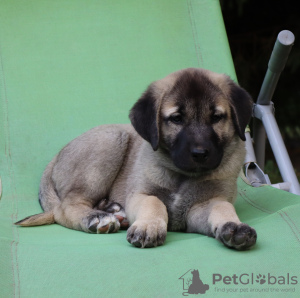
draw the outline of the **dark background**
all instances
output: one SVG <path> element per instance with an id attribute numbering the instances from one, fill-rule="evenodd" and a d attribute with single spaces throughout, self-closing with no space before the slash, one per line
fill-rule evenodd
<path id="1" fill-rule="evenodd" d="M 294 0 L 220 0 L 227 33 L 239 84 L 247 90 L 252 96 L 255 102 L 256 100 L 267 69 L 267 65 L 278 34 L 283 30 L 289 30 L 293 32 L 295 36 L 295 43 L 290 54 L 285 68 L 282 73 L 272 100 L 274 102 L 276 111 L 275 115 L 293 164 L 299 179 L 300 175 L 300 66 L 300 13 L 299 4 Z M 266 167 L 265 170 L 269 175 L 272 183 L 282 181 L 273 155 L 269 145 L 267 145 Z"/>

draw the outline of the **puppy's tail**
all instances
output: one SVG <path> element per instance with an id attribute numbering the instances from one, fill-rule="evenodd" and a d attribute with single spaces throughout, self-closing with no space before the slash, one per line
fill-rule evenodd
<path id="1" fill-rule="evenodd" d="M 15 225 L 18 225 L 26 227 L 32 226 L 47 225 L 55 223 L 54 215 L 54 211 L 53 211 L 56 206 L 60 204 L 60 200 L 56 192 L 52 179 L 52 171 L 57 159 L 56 155 L 50 163 L 49 163 L 44 172 L 41 179 L 39 194 L 39 200 L 40 204 L 44 211 L 43 213 L 38 214 L 27 217 L 15 223 Z"/>
<path id="2" fill-rule="evenodd" d="M 33 226 L 46 225 L 55 223 L 53 210 L 30 216 L 23 219 L 15 223 L 15 225 L 18 225 L 26 227 Z"/>

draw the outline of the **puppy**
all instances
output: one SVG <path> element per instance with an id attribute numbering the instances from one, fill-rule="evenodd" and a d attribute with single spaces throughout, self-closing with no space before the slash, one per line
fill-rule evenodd
<path id="1" fill-rule="evenodd" d="M 237 179 L 243 163 L 245 154 L 245 142 L 244 130 L 251 117 L 252 101 L 248 93 L 231 80 L 228 76 L 202 69 L 190 68 L 175 72 L 151 84 L 130 111 L 131 125 L 105 125 L 94 128 L 72 141 L 61 150 L 47 166 L 41 180 L 39 195 L 39 200 L 44 212 L 24 219 L 15 224 L 23 226 L 30 226 L 57 223 L 65 227 L 91 233 L 107 233 L 116 232 L 121 227 L 128 227 L 127 236 L 128 242 L 137 247 L 155 247 L 163 244 L 168 231 L 181 231 L 204 234 L 216 238 L 226 246 L 240 250 L 247 249 L 255 244 L 257 236 L 255 230 L 240 221 L 233 206 L 237 193 Z"/>

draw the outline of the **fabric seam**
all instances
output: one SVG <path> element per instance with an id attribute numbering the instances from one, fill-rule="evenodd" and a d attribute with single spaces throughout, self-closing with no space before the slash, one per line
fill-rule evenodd
<path id="1" fill-rule="evenodd" d="M 3 121 L 4 143 L 4 148 L 6 160 L 6 164 L 12 196 L 12 212 L 11 217 L 12 231 L 12 235 L 13 239 L 10 244 L 11 258 L 11 262 L 13 278 L 13 291 L 14 297 L 20 297 L 20 284 L 18 262 L 18 257 L 17 253 L 19 237 L 19 232 L 17 228 L 12 224 L 16 221 L 18 213 L 17 210 L 17 205 L 15 187 L 15 182 L 11 155 L 10 140 L 9 122 L 8 109 L 8 103 L 6 83 L 4 72 L 3 58 L 2 51 L 2 47 L 0 43 L 0 81 L 1 86 L 2 85 L 3 89 L 0 95 L 3 98 L 1 98 L 3 106 Z"/>
<path id="2" fill-rule="evenodd" d="M 245 193 L 241 192 L 239 192 L 239 193 L 244 200 L 245 201 L 253 207 L 265 213 L 269 214 L 273 214 L 277 213 L 286 223 L 290 228 L 292 232 L 296 238 L 300 245 L 300 237 L 297 235 L 297 231 L 299 235 L 299 230 L 296 225 L 294 221 L 291 218 L 286 212 L 281 210 L 277 211 L 272 211 L 262 207 L 258 205 L 249 198 Z M 295 228 L 292 227 L 294 226 Z M 295 230 L 296 228 L 296 232 Z"/>

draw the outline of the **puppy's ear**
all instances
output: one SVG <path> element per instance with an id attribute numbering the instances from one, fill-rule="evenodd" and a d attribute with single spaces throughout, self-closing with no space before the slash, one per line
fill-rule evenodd
<path id="1" fill-rule="evenodd" d="M 132 108 L 130 112 L 129 117 L 133 126 L 140 136 L 150 143 L 155 151 L 158 149 L 159 137 L 158 116 L 158 111 L 157 102 L 151 84 L 147 90 L 143 93 L 141 97 L 135 104 Z"/>
<path id="2" fill-rule="evenodd" d="M 252 99 L 248 92 L 242 88 L 232 81 L 230 85 L 231 85 L 230 96 L 231 109 L 232 117 L 235 129 L 241 139 L 244 141 L 246 140 L 245 135 L 245 129 L 246 127 L 249 123 L 252 115 L 252 111 L 253 103 Z"/>

